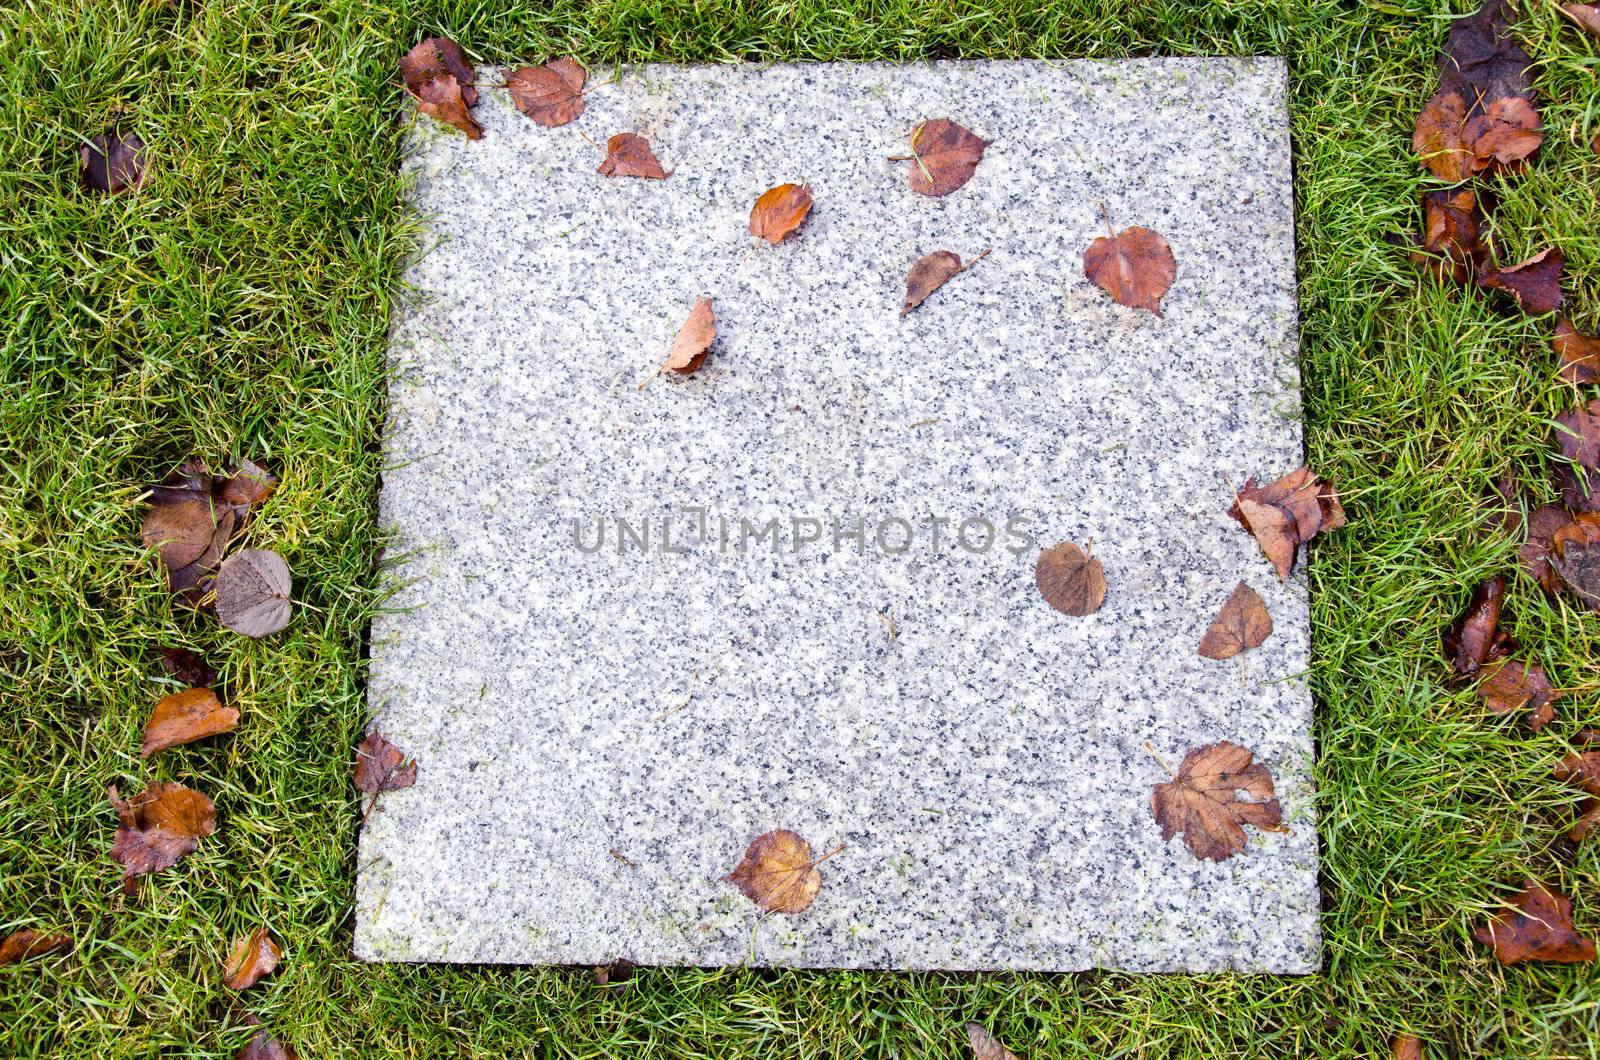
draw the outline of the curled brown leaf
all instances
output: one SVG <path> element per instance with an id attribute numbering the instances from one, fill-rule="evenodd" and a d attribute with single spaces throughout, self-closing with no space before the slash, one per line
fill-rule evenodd
<path id="1" fill-rule="evenodd" d="M 1577 331 L 1566 318 L 1558 318 L 1552 340 L 1552 346 L 1560 360 L 1559 377 L 1564 381 L 1578 385 L 1600 382 L 1600 338 L 1583 334 Z"/>
<path id="2" fill-rule="evenodd" d="M 702 296 L 697 298 L 688 316 L 676 336 L 662 369 L 686 375 L 697 371 L 702 365 L 716 336 L 715 317 L 711 298 Z"/>
<path id="3" fill-rule="evenodd" d="M 1559 247 L 1550 247 L 1506 269 L 1488 268 L 1480 275 L 1477 282 L 1481 286 L 1510 294 L 1521 308 L 1531 315 L 1540 316 L 1557 311 L 1564 300 L 1560 285 L 1564 264 L 1564 254 Z"/>
<path id="4" fill-rule="evenodd" d="M 1531 712 L 1528 720 L 1531 728 L 1537 731 L 1555 717 L 1551 705 L 1559 696 L 1543 667 L 1536 663 L 1527 663 L 1513 659 L 1507 659 L 1485 670 L 1476 690 L 1487 709 L 1496 714 L 1502 715 L 1526 710 Z"/>
<path id="5" fill-rule="evenodd" d="M 1500 575 L 1487 580 L 1477 588 L 1467 610 L 1444 634 L 1442 641 L 1445 654 L 1456 674 L 1466 676 L 1476 674 L 1490 664 L 1508 656 L 1516 645 L 1508 633 L 1499 628 L 1507 582 L 1506 576 Z"/>
<path id="6" fill-rule="evenodd" d="M 654 155 L 648 140 L 629 131 L 615 135 L 607 140 L 606 155 L 599 168 L 600 174 L 608 176 L 625 176 L 646 179 L 664 179 L 669 176 Z"/>
<path id="7" fill-rule="evenodd" d="M 258 928 L 253 931 L 236 939 L 225 965 L 223 983 L 230 990 L 241 991 L 253 986 L 275 969 L 281 957 L 281 949 L 265 928 Z"/>
<path id="8" fill-rule="evenodd" d="M 193 688 L 166 696 L 157 703 L 144 730 L 140 756 L 145 757 L 158 751 L 229 731 L 237 726 L 240 715 L 236 709 L 222 705 L 210 688 Z"/>
<path id="9" fill-rule="evenodd" d="M 408 788 L 415 784 L 419 768 L 417 761 L 408 757 L 376 729 L 371 729 L 357 748 L 353 770 L 353 781 L 360 792 L 371 794 Z"/>
<path id="10" fill-rule="evenodd" d="M 217 826 L 215 809 L 209 799 L 199 792 L 175 782 L 152 782 L 145 791 L 127 800 L 121 799 L 115 786 L 108 788 L 108 797 L 118 817 L 119 824 L 110 857 L 123 866 L 125 888 L 131 889 L 134 878 L 170 867 L 198 847 L 198 839 L 215 833 Z"/>
<path id="11" fill-rule="evenodd" d="M 30 927 L 13 932 L 0 941 L 0 966 L 17 963 L 50 953 L 66 949 L 72 945 L 72 939 L 69 935 L 56 933 L 42 933 Z"/>
<path id="12" fill-rule="evenodd" d="M 940 250 L 923 257 L 913 264 L 907 275 L 905 299 L 899 314 L 902 318 L 919 306 L 935 291 L 951 278 L 974 265 L 990 253 L 988 248 L 963 265 L 959 256 L 950 251 Z"/>
<path id="13" fill-rule="evenodd" d="M 1331 482 L 1320 478 L 1305 467 L 1299 467 L 1266 486 L 1257 485 L 1252 476 L 1237 493 L 1229 514 L 1254 536 L 1281 579 L 1287 580 L 1300 545 L 1321 534 L 1335 530 L 1345 525 L 1346 517 L 1335 488 Z"/>

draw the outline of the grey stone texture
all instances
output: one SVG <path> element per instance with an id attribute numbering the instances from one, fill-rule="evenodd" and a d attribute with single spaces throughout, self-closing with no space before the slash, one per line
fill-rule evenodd
<path id="1" fill-rule="evenodd" d="M 398 592 L 372 629 L 371 703 L 378 725 L 422 763 L 417 786 L 380 797 L 361 827 L 355 951 L 366 960 L 969 969 L 1310 972 L 1320 964 L 1307 590 L 1301 573 L 1281 585 L 1254 541 L 1226 515 L 1234 485 L 1302 463 L 1285 66 L 1272 58 L 1133 61 L 651 67 L 595 72 L 582 119 L 550 130 L 517 115 L 502 90 L 483 91 L 480 143 L 424 120 L 411 122 L 407 168 L 432 244 L 407 272 L 418 294 L 396 315 L 382 519 L 396 534 L 387 562 Z M 1249 854 L 1213 865 L 1160 838 L 1150 792 L 1190 748 L 1224 738 L 1252 747 L 1275 775 L 1289 830 L 1252 836 Z M 1179 271 L 1161 317 L 1117 306 L 1082 276 L 1082 252 L 1102 230 L 1102 203 L 1115 226 L 1147 225 L 1171 241 Z M 760 832 L 794 828 L 828 859 L 819 898 L 799 916 L 764 915 L 722 878 Z M 943 199 L 913 195 L 899 161 L 916 121 L 944 115 L 993 140 L 970 184 Z M 1072 619 L 1045 606 L 1032 580 L 1039 545 L 1092 539 L 1110 586 L 1102 611 Z M 1196 644 L 1239 579 L 1263 593 L 1276 630 L 1243 664 L 1200 659 Z M 786 181 L 809 182 L 817 205 L 799 232 L 774 248 L 747 235 L 748 210 L 759 192 Z M 705 367 L 692 377 L 652 376 L 696 296 L 714 298 L 719 334 Z M 598 144 L 622 130 L 647 136 L 672 177 L 663 181 L 600 177 Z M 968 256 L 993 252 L 900 320 L 906 269 L 936 248 Z M 750 535 L 777 518 L 776 542 Z"/>

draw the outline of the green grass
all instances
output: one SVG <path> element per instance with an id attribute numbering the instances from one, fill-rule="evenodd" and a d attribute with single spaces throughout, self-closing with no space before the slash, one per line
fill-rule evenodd
<path id="1" fill-rule="evenodd" d="M 1123 0 L 736 3 L 716 0 L 396 4 L 350 0 L 19 0 L 0 9 L 0 335 L 0 931 L 28 925 L 70 930 L 75 952 L 0 970 L 0 1055 L 79 1057 L 229 1057 L 247 1039 L 247 1006 L 308 1057 L 960 1057 L 960 1022 L 981 1017 L 1026 1057 L 1372 1056 L 1401 1028 L 1423 1035 L 1435 1056 L 1600 1057 L 1600 969 L 1496 966 L 1468 934 L 1530 872 L 1573 895 L 1581 928 L 1600 937 L 1600 842 L 1576 849 L 1559 837 L 1575 794 L 1550 776 L 1569 734 L 1597 722 L 1599 620 L 1516 579 L 1510 596 L 1516 634 L 1571 694 L 1544 733 L 1485 716 L 1470 693 L 1448 686 L 1436 639 L 1478 580 L 1511 564 L 1515 541 L 1477 532 L 1481 498 L 1508 472 L 1546 498 L 1551 415 L 1571 405 L 1539 324 L 1503 314 L 1483 298 L 1425 284 L 1384 235 L 1416 227 L 1421 174 L 1407 150 L 1411 118 L 1429 93 L 1446 13 L 1430 2 Z M 1311 978 L 861 974 L 647 970 L 620 996 L 595 989 L 584 970 L 361 966 L 349 956 L 356 806 L 347 766 L 362 720 L 362 636 L 378 600 L 374 506 L 385 321 L 399 265 L 413 244 L 397 181 L 395 58 L 424 32 L 451 34 L 480 62 L 576 54 L 589 63 L 1279 53 L 1292 63 L 1305 394 L 1311 463 L 1340 482 L 1352 522 L 1312 551 L 1327 967 Z M 285 478 L 252 534 L 290 559 L 306 604 L 286 633 L 252 644 L 171 606 L 137 535 L 141 486 L 187 453 L 265 457 Z M 1600 125 L 1599 50 L 1541 2 L 1525 19 L 1549 136 L 1532 172 L 1504 185 L 1497 232 L 1513 258 L 1557 240 L 1567 251 L 1576 322 L 1600 327 L 1600 160 L 1587 146 Z M 183 864 L 121 897 L 104 787 L 183 778 L 216 798 L 224 829 Z M 232 736 L 138 761 L 138 729 L 163 685 L 154 649 L 188 644 L 219 663 L 246 723 Z M 116 121 L 141 132 L 154 156 L 150 182 L 138 196 L 89 196 L 76 188 L 74 146 Z M 265 921 L 288 949 L 282 971 L 240 1000 L 218 982 L 228 938 Z"/>

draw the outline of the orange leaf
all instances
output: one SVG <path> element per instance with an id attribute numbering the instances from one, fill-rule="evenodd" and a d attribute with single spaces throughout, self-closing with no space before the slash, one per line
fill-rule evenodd
<path id="1" fill-rule="evenodd" d="M 240 715 L 236 709 L 222 705 L 210 688 L 194 688 L 168 695 L 159 701 L 144 729 L 141 756 L 146 757 L 155 752 L 232 730 L 237 726 Z"/>

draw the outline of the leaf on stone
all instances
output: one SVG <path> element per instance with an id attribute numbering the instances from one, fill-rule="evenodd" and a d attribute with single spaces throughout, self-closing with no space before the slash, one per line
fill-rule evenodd
<path id="1" fill-rule="evenodd" d="M 1577 385 L 1600 383 L 1600 338 L 1583 334 L 1577 331 L 1566 318 L 1557 319 L 1552 345 L 1561 362 L 1558 374 L 1562 380 Z"/>
<path id="2" fill-rule="evenodd" d="M 482 139 L 482 128 L 471 115 L 464 97 L 464 85 L 451 75 L 444 75 L 430 80 L 413 92 L 419 110 L 441 122 L 453 126 L 466 134 L 470 140 Z"/>
<path id="3" fill-rule="evenodd" d="M 14 964 L 71 947 L 72 938 L 66 934 L 44 933 L 30 928 L 13 932 L 0 941 L 0 966 Z"/>
<path id="4" fill-rule="evenodd" d="M 217 826 L 215 807 L 203 794 L 176 782 L 152 782 L 145 791 L 124 801 L 114 786 L 108 789 L 108 797 L 120 820 L 110 857 L 123 866 L 125 889 L 131 890 L 135 877 L 155 872 L 172 866 L 198 846 L 198 839 L 215 833 Z"/>
<path id="5" fill-rule="evenodd" d="M 935 197 L 947 195 L 957 190 L 970 180 L 985 150 L 991 143 L 950 119 L 938 118 L 920 122 L 913 130 L 910 138 L 911 154 L 908 178 L 911 189 L 921 195 Z"/>
<path id="6" fill-rule="evenodd" d="M 1488 268 L 1476 280 L 1480 286 L 1510 294 L 1524 311 L 1536 317 L 1557 311 L 1564 300 L 1560 285 L 1565 255 L 1559 247 L 1551 247 L 1506 269 Z"/>
<path id="7" fill-rule="evenodd" d="M 1398 1034 L 1391 1041 L 1391 1060 L 1421 1060 L 1422 1056 L 1420 1039 L 1413 1035 L 1405 1034 Z"/>
<path id="8" fill-rule="evenodd" d="M 812 194 L 806 184 L 785 183 L 772 188 L 760 195 L 754 203 L 750 213 L 748 227 L 751 235 L 776 245 L 787 235 L 799 227 L 812 208 L 813 202 Z"/>
<path id="9" fill-rule="evenodd" d="M 1475 106 L 1510 96 L 1531 98 L 1531 85 L 1526 72 L 1531 60 L 1516 40 L 1511 28 L 1514 12 L 1507 0 L 1487 0 L 1476 13 L 1453 23 L 1437 63 L 1442 90 L 1456 92 Z"/>
<path id="10" fill-rule="evenodd" d="M 562 58 L 538 67 L 526 66 L 513 71 L 505 77 L 508 89 L 517 110 L 544 127 L 558 127 L 576 120 L 584 111 L 583 89 L 586 79 L 586 69 L 574 59 Z"/>
<path id="11" fill-rule="evenodd" d="M 1478 271 L 1492 263 L 1492 249 L 1487 239 L 1488 221 L 1478 192 L 1471 188 L 1432 189 L 1422 196 L 1424 218 L 1423 239 L 1411 256 L 1418 265 L 1429 269 L 1436 279 L 1463 283 L 1470 282 Z"/>
<path id="12" fill-rule="evenodd" d="M 210 688 L 195 688 L 171 694 L 158 701 L 144 731 L 140 755 L 145 758 L 154 752 L 230 731 L 237 726 L 240 715 L 236 709 L 222 705 Z"/>
<path id="13" fill-rule="evenodd" d="M 281 957 L 281 949 L 265 928 L 258 928 L 248 934 L 238 937 L 235 941 L 224 968 L 224 986 L 235 991 L 241 991 L 253 986 L 275 969 Z"/>
<path id="14" fill-rule="evenodd" d="M 1169 245 L 1160 235 L 1147 228 L 1134 225 L 1114 234 L 1107 220 L 1108 235 L 1096 238 L 1085 252 L 1083 261 L 1085 276 L 1104 291 L 1117 303 L 1132 308 L 1143 308 L 1161 317 L 1161 301 L 1176 277 L 1176 262 Z"/>
<path id="15" fill-rule="evenodd" d="M 997 1037 L 982 1025 L 974 1022 L 965 1024 L 965 1028 L 974 1060 L 1017 1060 L 1017 1056 L 1002 1045 Z"/>
<path id="16" fill-rule="evenodd" d="M 1572 921 L 1572 905 L 1569 899 L 1531 878 L 1509 908 L 1491 921 L 1474 929 L 1474 936 L 1481 943 L 1493 948 L 1496 959 L 1503 965 L 1513 965 L 1528 961 L 1575 963 L 1593 961 L 1596 957 L 1595 943 L 1577 934 Z"/>
<path id="17" fill-rule="evenodd" d="M 614 135 L 607 142 L 607 154 L 599 168 L 600 174 L 608 176 L 626 176 L 647 179 L 664 179 L 669 175 L 662 167 L 653 153 L 648 140 L 631 132 Z"/>
<path id="18" fill-rule="evenodd" d="M 1085 616 L 1098 611 L 1103 604 L 1107 587 L 1100 561 L 1092 557 L 1088 549 L 1081 549 L 1073 542 L 1062 542 L 1041 551 L 1036 563 L 1035 576 L 1036 586 L 1047 603 L 1056 610 L 1071 616 Z"/>
<path id="19" fill-rule="evenodd" d="M 1196 858 L 1220 861 L 1247 850 L 1248 838 L 1242 827 L 1248 824 L 1263 830 L 1282 831 L 1282 814 L 1270 772 L 1263 763 L 1252 763 L 1254 752 L 1225 740 L 1190 750 L 1172 781 L 1156 784 L 1151 805 L 1165 841 L 1180 833 Z"/>
<path id="20" fill-rule="evenodd" d="M 278 479 L 272 475 L 261 465 L 248 459 L 243 459 L 224 476 L 219 476 L 213 480 L 211 488 L 213 499 L 216 503 L 230 507 L 241 524 L 246 519 L 252 508 L 266 499 L 278 484 Z"/>
<path id="21" fill-rule="evenodd" d="M 1600 38 L 1600 6 L 1589 4 L 1568 4 L 1560 6 L 1559 10 L 1576 25 L 1591 36 Z"/>
<path id="22" fill-rule="evenodd" d="M 974 265 L 990 253 L 988 248 L 963 265 L 958 255 L 949 251 L 941 250 L 922 257 L 909 270 L 906 280 L 906 294 L 899 316 L 903 317 L 919 306 L 935 291 L 951 278 Z"/>
<path id="23" fill-rule="evenodd" d="M 1526 540 L 1519 550 L 1518 557 L 1522 569 L 1548 593 L 1557 592 L 1560 586 L 1559 578 L 1549 563 L 1555 535 L 1574 522 L 1573 514 L 1558 506 L 1546 505 L 1534 510 L 1528 517 Z"/>
<path id="24" fill-rule="evenodd" d="M 1531 712 L 1528 721 L 1530 728 L 1537 732 L 1554 717 L 1552 702 L 1559 697 L 1542 665 L 1507 659 L 1486 670 L 1477 687 L 1477 693 L 1487 709 L 1496 714 L 1503 715 L 1526 710 Z"/>
<path id="25" fill-rule="evenodd" d="M 1578 806 L 1579 815 L 1567 835 L 1574 842 L 1579 842 L 1600 828 L 1600 730 L 1588 730 L 1578 734 L 1573 741 L 1584 749 L 1570 751 L 1555 770 L 1557 779 L 1581 788 L 1589 797 Z"/>
<path id="26" fill-rule="evenodd" d="M 1251 476 L 1237 495 L 1228 513 L 1254 536 L 1282 580 L 1286 580 L 1293 566 L 1298 547 L 1319 535 L 1345 526 L 1346 517 L 1333 484 L 1317 476 L 1305 467 L 1301 467 L 1262 487 Z"/>
<path id="27" fill-rule="evenodd" d="M 209 687 L 214 683 L 218 675 L 216 671 L 194 652 L 186 648 L 164 647 L 159 650 L 162 664 L 167 673 L 189 687 Z"/>
<path id="28" fill-rule="evenodd" d="M 257 1032 L 250 1041 L 236 1056 L 235 1060 L 297 1060 L 297 1054 L 292 1047 L 278 1041 L 271 1033 L 264 1029 Z"/>
<path id="29" fill-rule="evenodd" d="M 274 551 L 259 549 L 246 549 L 234 554 L 222 566 L 216 578 L 216 609 L 220 622 L 234 631 L 256 639 L 280 631 L 288 624 L 290 611 L 291 576 L 286 562 Z"/>
<path id="30" fill-rule="evenodd" d="M 400 60 L 399 68 L 408 93 L 416 100 L 421 111 L 464 132 L 473 140 L 481 139 L 482 130 L 468 111 L 479 99 L 474 83 L 475 71 L 457 44 L 449 39 L 436 37 L 423 40 Z"/>
<path id="31" fill-rule="evenodd" d="M 821 858 L 813 859 L 810 845 L 798 834 L 788 829 L 778 829 L 761 835 L 750 843 L 738 865 L 724 879 L 735 884 L 744 895 L 766 911 L 792 914 L 801 912 L 811 905 L 820 889 L 822 877 L 816 866 L 844 848 L 840 846 Z"/>
<path id="32" fill-rule="evenodd" d="M 1507 657 L 1516 646 L 1508 633 L 1499 627 L 1507 583 L 1506 576 L 1500 575 L 1488 580 L 1478 587 L 1467 610 L 1443 635 L 1442 644 L 1446 656 L 1456 674 L 1466 676 L 1476 674 L 1490 664 Z"/>
<path id="33" fill-rule="evenodd" d="M 92 138 L 79 149 L 80 177 L 84 185 L 93 190 L 112 194 L 139 187 L 145 180 L 145 145 L 137 134 L 112 131 Z"/>
<path id="34" fill-rule="evenodd" d="M 408 788 L 414 785 L 418 775 L 419 765 L 415 759 L 408 760 L 404 753 L 374 728 L 368 732 L 357 748 L 353 771 L 353 779 L 356 787 L 363 793 L 371 794 Z"/>
<path id="35" fill-rule="evenodd" d="M 711 298 L 699 297 L 694 303 L 686 320 L 677 334 L 662 369 L 688 375 L 699 369 L 707 357 L 709 348 L 716 336 L 715 318 Z"/>
<path id="36" fill-rule="evenodd" d="M 1257 592 L 1241 580 L 1211 622 L 1199 644 L 1198 651 L 1202 657 L 1215 660 L 1223 660 L 1260 646 L 1272 631 L 1272 620 L 1264 602 Z"/>

